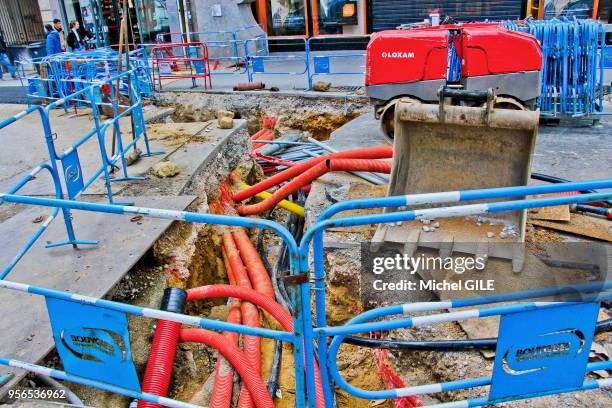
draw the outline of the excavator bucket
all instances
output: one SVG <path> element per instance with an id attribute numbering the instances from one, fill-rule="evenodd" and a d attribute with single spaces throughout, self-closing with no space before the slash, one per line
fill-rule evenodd
<path id="1" fill-rule="evenodd" d="M 399 195 L 525 185 L 529 182 L 534 147 L 538 130 L 539 111 L 508 109 L 508 104 L 502 103 L 505 108 L 495 108 L 497 100 L 492 90 L 485 92 L 471 92 L 449 89 L 440 89 L 440 104 L 427 104 L 406 98 L 398 100 L 395 109 L 394 161 L 388 195 Z M 439 248 L 442 256 L 449 256 L 454 252 L 484 255 L 513 260 L 513 271 L 519 272 L 523 266 L 526 211 L 501 213 L 494 218 L 467 218 L 463 216 L 438 220 L 425 220 L 378 228 L 374 242 L 404 243 L 404 251 L 411 253 L 419 247 Z M 455 205 L 450 202 L 417 206 L 421 208 Z"/>

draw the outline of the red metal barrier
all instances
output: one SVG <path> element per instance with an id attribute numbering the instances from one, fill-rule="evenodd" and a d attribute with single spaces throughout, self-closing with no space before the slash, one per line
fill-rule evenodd
<path id="1" fill-rule="evenodd" d="M 208 49 L 207 45 L 202 42 L 187 42 L 183 43 L 174 43 L 160 44 L 154 47 L 151 51 L 153 82 L 155 89 L 159 86 L 161 91 L 163 79 L 177 79 L 192 78 L 194 88 L 198 77 L 203 79 L 205 89 L 212 88 L 212 83 Z"/>

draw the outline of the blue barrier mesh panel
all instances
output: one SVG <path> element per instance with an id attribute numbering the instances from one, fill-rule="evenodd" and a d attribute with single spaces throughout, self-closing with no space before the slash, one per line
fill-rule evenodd
<path id="1" fill-rule="evenodd" d="M 204 61 L 193 61 L 194 68 L 197 74 L 204 74 L 206 73 Z"/>
<path id="2" fill-rule="evenodd" d="M 544 393 L 550 391 L 576 388 L 581 386 L 583 382 L 600 305 L 599 303 L 587 303 L 504 315 L 501 320 L 491 387 L 489 397 L 491 401 L 500 401 L 514 396 Z"/>
<path id="3" fill-rule="evenodd" d="M 252 69 L 254 73 L 264 73 L 265 71 L 264 63 L 264 59 L 260 57 L 254 56 L 256 57 L 252 57 Z"/>
<path id="4" fill-rule="evenodd" d="M 316 74 L 329 74 L 330 72 L 330 58 L 327 56 L 316 56 L 313 58 L 314 64 L 314 69 Z"/>
<path id="5" fill-rule="evenodd" d="M 146 124 L 145 126 L 142 110 L 142 108 L 140 107 L 134 110 L 132 115 L 134 123 L 134 129 L 136 137 L 138 137 L 143 134 L 145 129 Z"/>
<path id="6" fill-rule="evenodd" d="M 603 49 L 603 64 L 604 68 L 608 69 L 612 69 L 612 46 L 608 46 Z"/>
<path id="7" fill-rule="evenodd" d="M 88 305 L 50 298 L 46 300 L 56 348 L 66 372 L 79 376 L 100 381 L 140 392 L 140 385 L 131 354 L 127 317 L 123 313 Z"/>

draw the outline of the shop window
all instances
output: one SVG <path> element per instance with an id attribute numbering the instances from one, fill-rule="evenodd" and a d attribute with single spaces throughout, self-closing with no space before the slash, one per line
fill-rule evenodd
<path id="1" fill-rule="evenodd" d="M 158 34 L 170 32 L 169 23 L 169 19 L 166 4 L 166 0 L 140 0 L 138 3 L 138 18 L 141 37 L 144 43 L 154 43 Z"/>
<path id="2" fill-rule="evenodd" d="M 267 9 L 268 15 L 268 34 L 274 36 L 302 35 L 306 35 L 306 8 L 303 0 L 268 0 L 268 5 Z"/>
<path id="3" fill-rule="evenodd" d="M 318 26 L 320 35 L 329 34 L 343 34 L 343 27 L 347 25 L 354 25 L 358 24 L 358 8 L 357 1 L 352 0 L 318 0 Z"/>

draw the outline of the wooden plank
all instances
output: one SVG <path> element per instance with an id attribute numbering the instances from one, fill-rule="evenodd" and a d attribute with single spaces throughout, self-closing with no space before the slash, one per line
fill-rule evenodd
<path id="1" fill-rule="evenodd" d="M 569 233 L 605 241 L 612 242 L 612 222 L 602 218 L 575 213 L 571 215 L 571 219 L 570 223 L 540 220 L 531 220 L 529 221 L 532 225 Z"/>
<path id="2" fill-rule="evenodd" d="M 529 211 L 529 219 L 537 220 L 554 221 L 560 221 L 569 222 L 571 218 L 569 207 L 567 204 L 563 206 L 545 207 L 541 208 L 533 209 Z"/>
<path id="3" fill-rule="evenodd" d="M 568 205 L 563 205 L 560 206 L 536 208 L 529 210 L 529 218 L 532 219 L 544 220 L 557 221 L 563 221 L 570 222 L 570 210 Z M 543 194 L 541 195 L 536 195 L 530 196 L 527 198 L 543 198 L 557 196 L 567 194 Z"/>

